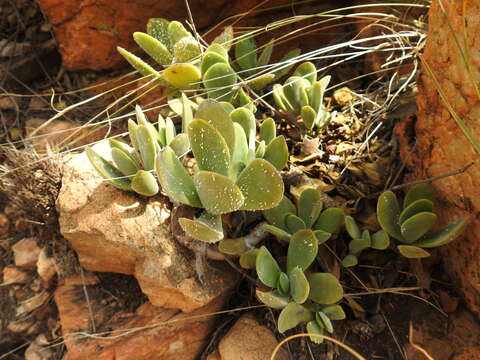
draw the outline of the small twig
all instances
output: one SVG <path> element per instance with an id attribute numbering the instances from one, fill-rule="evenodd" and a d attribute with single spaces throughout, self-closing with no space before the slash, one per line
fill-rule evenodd
<path id="1" fill-rule="evenodd" d="M 460 174 L 466 171 L 467 169 L 476 164 L 476 162 L 472 162 L 460 168 L 450 172 L 442 174 L 436 176 L 421 180 L 418 180 L 394 186 L 387 189 L 384 191 L 390 190 L 390 191 L 402 189 L 406 187 L 407 187 L 424 183 L 431 182 L 442 179 L 443 178 L 452 176 Z M 382 193 L 384 192 L 382 190 L 381 192 L 377 192 L 368 196 L 368 198 L 376 197 Z"/>
<path id="2" fill-rule="evenodd" d="M 96 327 L 93 313 L 93 309 L 92 309 L 89 297 L 88 292 L 86 287 L 85 278 L 84 272 L 82 267 L 80 267 L 80 271 L 82 279 L 83 285 L 83 290 L 85 297 L 89 313 L 91 324 L 93 334 L 94 333 L 96 333 Z"/>

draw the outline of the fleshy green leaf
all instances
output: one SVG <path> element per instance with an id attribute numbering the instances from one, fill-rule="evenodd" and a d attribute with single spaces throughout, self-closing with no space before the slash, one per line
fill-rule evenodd
<path id="1" fill-rule="evenodd" d="M 194 177 L 194 181 L 199 197 L 204 208 L 210 213 L 216 215 L 224 214 L 238 210 L 242 205 L 244 201 L 244 198 L 238 186 L 231 180 L 227 177 L 218 173 L 207 171 L 199 171 Z"/>
<path id="2" fill-rule="evenodd" d="M 193 180 L 177 157 L 175 153 L 170 147 L 165 147 L 158 155 L 156 161 L 156 170 L 158 178 L 163 190 L 171 200 L 195 207 L 202 207 L 202 204 L 198 196 Z"/>
<path id="3" fill-rule="evenodd" d="M 260 141 L 265 141 L 265 144 L 269 144 L 276 136 L 276 126 L 275 122 L 272 118 L 268 118 L 264 120 L 260 126 Z"/>
<path id="4" fill-rule="evenodd" d="M 167 30 L 172 44 L 173 45 L 181 39 L 185 37 L 190 37 L 193 35 L 188 31 L 187 31 L 183 25 L 180 22 L 176 21 L 171 21 L 168 26 Z"/>
<path id="5" fill-rule="evenodd" d="M 360 253 L 361 251 L 370 247 L 371 243 L 369 239 L 361 238 L 357 238 L 352 240 L 351 240 L 349 244 L 349 252 L 354 255 Z"/>
<path id="6" fill-rule="evenodd" d="M 390 244 L 390 239 L 388 233 L 386 233 L 383 229 L 376 232 L 372 235 L 371 243 L 371 247 L 378 250 L 384 250 L 388 248 Z"/>
<path id="7" fill-rule="evenodd" d="M 292 237 L 289 244 L 287 256 L 287 271 L 288 275 L 293 269 L 298 266 L 303 270 L 306 270 L 312 263 L 317 255 L 318 251 L 318 242 L 313 232 L 309 229 L 305 229 L 296 232 Z"/>
<path id="8" fill-rule="evenodd" d="M 201 74 L 198 68 L 193 65 L 189 63 L 181 63 L 177 64 L 174 64 L 166 68 L 163 73 L 163 76 L 166 81 L 174 87 L 181 89 L 192 89 L 198 87 L 198 83 L 201 79 Z"/>
<path id="9" fill-rule="evenodd" d="M 139 170 L 136 174 L 131 180 L 131 184 L 132 190 L 141 195 L 148 196 L 153 196 L 157 194 L 159 190 L 159 187 L 156 179 L 152 173 L 144 170 Z"/>
<path id="10" fill-rule="evenodd" d="M 266 146 L 264 141 L 261 141 L 258 145 L 256 150 L 255 153 L 255 157 L 258 158 L 263 158 L 263 157 L 265 154 Z"/>
<path id="11" fill-rule="evenodd" d="M 155 38 L 147 34 L 140 32 L 136 32 L 132 35 L 135 41 L 144 51 L 158 63 L 164 66 L 170 65 L 172 62 L 172 55 L 166 46 L 161 42 Z"/>
<path id="12" fill-rule="evenodd" d="M 227 144 L 224 138 L 217 129 L 204 120 L 198 119 L 193 119 L 188 126 L 187 132 L 192 150 L 199 169 L 218 173 L 227 176 L 230 165 L 230 152 Z"/>
<path id="13" fill-rule="evenodd" d="M 278 264 L 270 253 L 264 245 L 259 250 L 256 259 L 256 269 L 259 280 L 264 284 L 272 288 L 276 286 L 281 272 L 280 268 Z"/>
<path id="14" fill-rule="evenodd" d="M 232 89 L 233 85 L 235 84 L 237 79 L 236 74 L 233 70 L 228 64 L 222 63 L 216 63 L 209 68 L 206 72 L 203 77 L 203 82 L 204 86 L 208 91 L 208 96 L 213 99 L 220 101 L 230 101 L 234 93 Z"/>
<path id="15" fill-rule="evenodd" d="M 241 172 L 237 180 L 237 184 L 245 198 L 244 203 L 241 208 L 243 210 L 263 210 L 271 208 L 277 205 L 282 199 L 284 188 L 283 180 L 275 168 L 268 162 L 262 159 L 255 159 Z"/>
<path id="16" fill-rule="evenodd" d="M 307 228 L 310 228 L 317 220 L 319 216 L 322 209 L 323 205 L 319 191 L 313 188 L 309 188 L 302 191 L 298 203 L 298 215 L 305 223 Z"/>
<path id="17" fill-rule="evenodd" d="M 217 44 L 222 45 L 226 52 L 230 49 L 232 40 L 233 40 L 234 35 L 233 28 L 232 26 L 227 26 L 220 35 L 217 36 L 212 42 L 212 44 Z"/>
<path id="18" fill-rule="evenodd" d="M 248 150 L 247 140 L 243 129 L 240 124 L 234 123 L 235 140 L 235 144 L 231 162 L 232 166 L 230 167 L 229 176 L 232 179 L 236 179 L 239 173 L 243 168 L 247 162 L 247 158 Z"/>
<path id="19" fill-rule="evenodd" d="M 446 244 L 452 241 L 456 238 L 465 230 L 469 223 L 469 219 L 461 219 L 444 227 L 438 230 L 426 237 L 419 240 L 415 243 L 416 246 L 424 248 L 431 248 L 441 246 Z"/>
<path id="20" fill-rule="evenodd" d="M 301 304 L 307 300 L 310 289 L 308 281 L 302 269 L 297 266 L 292 269 L 289 276 L 290 282 L 290 293 L 293 299 L 296 303 Z"/>
<path id="21" fill-rule="evenodd" d="M 276 237 L 277 239 L 281 241 L 288 242 L 290 241 L 291 235 L 287 232 L 282 229 L 272 225 L 267 224 L 263 224 L 263 229 L 265 230 Z"/>
<path id="22" fill-rule="evenodd" d="M 361 233 L 357 225 L 355 220 L 350 216 L 345 216 L 345 227 L 347 231 L 351 238 L 356 239 L 354 238 L 359 238 L 361 237 Z"/>
<path id="23" fill-rule="evenodd" d="M 423 183 L 416 185 L 411 189 L 408 191 L 405 197 L 404 202 L 404 208 L 408 207 L 410 204 L 416 201 L 421 199 L 425 199 L 429 200 L 433 202 L 435 199 L 433 192 L 433 190 L 430 183 Z"/>
<path id="24" fill-rule="evenodd" d="M 141 59 L 133 54 L 126 50 L 121 47 L 117 47 L 117 51 L 142 75 L 145 76 L 150 76 L 155 77 L 158 75 L 157 71 Z"/>
<path id="25" fill-rule="evenodd" d="M 286 97 L 282 85 L 278 84 L 274 84 L 273 87 L 272 93 L 274 100 L 276 104 L 283 112 L 288 113 L 292 113 L 294 112 L 294 108 L 293 106 Z"/>
<path id="26" fill-rule="evenodd" d="M 258 61 L 256 65 L 257 67 L 261 67 L 266 65 L 269 63 L 274 46 L 274 40 L 272 39 L 264 46 L 262 51 L 258 59 Z M 261 70 L 263 69 L 258 69 Z"/>
<path id="27" fill-rule="evenodd" d="M 321 109 L 323 109 L 323 99 L 325 94 L 326 88 L 327 88 L 331 78 L 328 74 L 327 76 L 323 77 L 318 81 L 313 84 L 310 93 L 310 104 L 317 113 L 317 117 L 319 114 Z M 315 120 L 318 122 L 318 119 Z"/>
<path id="28" fill-rule="evenodd" d="M 433 213 L 429 212 L 421 212 L 407 219 L 401 226 L 401 232 L 405 242 L 410 244 L 414 242 L 419 239 L 429 231 L 435 223 L 438 217 Z"/>
<path id="29" fill-rule="evenodd" d="M 143 125 L 139 125 L 137 129 L 136 134 L 137 139 L 139 148 L 140 157 L 142 161 L 143 167 L 145 170 L 150 171 L 154 169 L 155 164 L 155 160 L 157 152 L 157 141 L 149 130 L 147 126 Z"/>
<path id="30" fill-rule="evenodd" d="M 404 256 L 404 257 L 417 259 L 418 258 L 425 258 L 430 256 L 430 253 L 423 249 L 419 247 L 410 245 L 398 245 L 397 248 L 399 250 L 400 254 Z"/>
<path id="31" fill-rule="evenodd" d="M 321 304 L 332 304 L 338 302 L 343 296 L 343 289 L 341 285 L 337 279 L 332 274 L 328 273 L 313 273 L 308 276 L 308 280 L 310 285 L 310 290 L 309 299 Z"/>
<path id="32" fill-rule="evenodd" d="M 248 86 L 254 90 L 259 91 L 263 89 L 270 84 L 275 80 L 275 75 L 273 74 L 265 74 L 263 75 L 259 75 L 248 81 Z"/>
<path id="33" fill-rule="evenodd" d="M 239 263 L 242 268 L 247 269 L 252 269 L 256 267 L 256 260 L 259 250 L 255 248 L 247 251 L 240 256 Z"/>
<path id="34" fill-rule="evenodd" d="M 266 160 L 274 166 L 279 171 L 283 169 L 287 164 L 289 156 L 288 147 L 285 139 L 282 134 L 271 141 L 267 146 L 265 151 L 264 158 Z"/>
<path id="35" fill-rule="evenodd" d="M 321 213 L 319 217 L 314 226 L 315 230 L 322 230 L 332 234 L 338 231 L 344 223 L 345 215 L 342 209 L 338 208 L 328 208 Z"/>
<path id="36" fill-rule="evenodd" d="M 279 293 L 283 294 L 288 295 L 290 290 L 290 282 L 288 276 L 283 272 L 281 272 L 279 276 L 278 282 L 276 287 L 279 292 Z"/>
<path id="37" fill-rule="evenodd" d="M 343 309 L 340 305 L 334 304 L 336 305 L 331 305 L 324 307 L 321 311 L 331 320 L 342 320 L 346 318 L 346 315 Z"/>
<path id="38" fill-rule="evenodd" d="M 312 85 L 316 82 L 317 78 L 317 72 L 316 68 L 314 64 L 310 62 L 304 62 L 297 67 L 293 75 L 307 79 Z"/>
<path id="39" fill-rule="evenodd" d="M 324 338 L 318 335 L 323 335 L 324 331 L 322 327 L 318 324 L 316 320 L 312 320 L 307 323 L 307 331 L 311 336 L 309 337 L 311 341 L 317 344 L 319 344 L 323 343 L 324 339 Z"/>
<path id="40" fill-rule="evenodd" d="M 311 107 L 311 106 L 307 105 L 301 108 L 301 116 L 304 124 L 306 128 L 310 130 L 314 127 L 317 114 L 315 110 Z"/>
<path id="41" fill-rule="evenodd" d="M 242 238 L 235 238 L 223 239 L 219 242 L 218 247 L 219 251 L 226 254 L 233 255 L 240 255 L 244 253 L 248 250 L 246 245 L 245 238 L 241 237 Z"/>
<path id="42" fill-rule="evenodd" d="M 248 70 L 256 67 L 257 62 L 256 45 L 255 41 L 252 36 L 249 38 L 242 38 L 235 46 L 235 58 L 239 65 L 242 70 Z M 241 72 L 242 77 L 246 77 L 253 72 Z"/>
<path id="43" fill-rule="evenodd" d="M 296 214 L 297 210 L 295 206 L 289 198 L 284 195 L 278 205 L 273 208 L 263 211 L 264 216 L 269 223 L 284 230 L 286 230 L 285 218 L 287 214 Z"/>
<path id="44" fill-rule="evenodd" d="M 357 265 L 358 263 L 358 259 L 355 255 L 351 254 L 348 254 L 342 261 L 342 265 L 345 267 L 352 267 Z"/>
<path id="45" fill-rule="evenodd" d="M 269 292 L 263 292 L 259 290 L 256 290 L 256 295 L 259 300 L 260 301 L 266 305 L 274 309 L 282 309 L 288 305 L 288 303 L 289 299 L 275 291 Z"/>
<path id="46" fill-rule="evenodd" d="M 295 64 L 295 61 L 288 61 L 295 58 L 301 53 L 301 49 L 293 49 L 284 56 L 278 63 L 278 70 L 274 71 L 274 72 L 276 79 L 279 79 L 288 73 Z"/>
<path id="47" fill-rule="evenodd" d="M 170 38 L 168 32 L 168 26 L 170 22 L 166 19 L 162 18 L 150 18 L 147 23 L 146 32 L 151 36 L 158 40 L 171 52 L 173 49 Z"/>
<path id="48" fill-rule="evenodd" d="M 181 39 L 176 43 L 175 43 L 173 51 L 174 55 L 174 63 L 185 63 L 195 59 L 201 54 L 199 43 L 194 37 L 185 37 Z"/>
<path id="49" fill-rule="evenodd" d="M 180 158 L 186 155 L 190 150 L 190 145 L 188 137 L 188 135 L 184 133 L 182 133 L 175 136 L 169 145 L 178 157 Z"/>
<path id="50" fill-rule="evenodd" d="M 312 312 L 301 305 L 294 302 L 290 302 L 281 312 L 278 319 L 278 330 L 282 333 L 294 327 L 303 322 L 307 322 L 313 320 L 314 316 Z"/>
<path id="51" fill-rule="evenodd" d="M 112 148 L 112 157 L 113 161 L 116 166 L 123 174 L 127 176 L 131 176 L 137 173 L 140 168 L 131 156 L 123 151 L 116 148 Z"/>
<path id="52" fill-rule="evenodd" d="M 233 122 L 241 125 L 246 135 L 248 143 L 250 149 L 254 149 L 255 144 L 256 124 L 256 120 L 254 114 L 249 110 L 245 108 L 238 108 L 231 112 L 230 116 Z"/>
<path id="53" fill-rule="evenodd" d="M 213 218 L 208 221 L 205 219 L 200 219 L 192 220 L 185 218 L 180 218 L 179 223 L 185 233 L 195 239 L 208 243 L 215 243 L 223 239 L 223 231 L 221 231 L 221 218 Z M 220 221 L 220 230 L 218 225 L 218 221 Z M 214 220 L 216 220 L 216 224 Z"/>
<path id="54" fill-rule="evenodd" d="M 103 178 L 108 180 L 111 184 L 118 188 L 122 190 L 131 190 L 130 179 L 125 177 L 121 172 L 102 157 L 95 151 L 89 147 L 86 147 L 86 153 L 92 165 L 99 173 Z"/>
<path id="55" fill-rule="evenodd" d="M 230 119 L 229 113 L 228 113 L 220 102 L 211 99 L 207 99 L 202 102 L 199 106 L 195 114 L 195 118 L 203 120 L 215 128 L 220 134 L 224 139 L 229 149 L 230 153 L 233 153 L 234 148 L 235 144 L 235 132 L 233 123 Z"/>
<path id="56" fill-rule="evenodd" d="M 314 230 L 314 234 L 317 239 L 319 245 L 324 243 L 325 242 L 331 237 L 331 233 L 326 232 L 322 230 Z"/>
<path id="57" fill-rule="evenodd" d="M 399 224 L 403 224 L 407 219 L 421 212 L 432 212 L 433 210 L 433 202 L 427 199 L 420 199 L 411 203 L 405 208 L 404 208 L 399 217 Z"/>
<path id="58" fill-rule="evenodd" d="M 329 333 L 333 333 L 333 326 L 328 316 L 321 311 L 316 313 L 316 319 L 317 323 L 322 324 L 322 327 L 328 331 Z"/>
<path id="59" fill-rule="evenodd" d="M 288 214 L 285 218 L 285 223 L 289 233 L 293 234 L 300 230 L 305 229 L 306 229 L 306 226 L 303 220 L 297 216 L 292 214 Z"/>
<path id="60" fill-rule="evenodd" d="M 213 65 L 214 65 L 218 63 L 223 63 L 228 64 L 228 59 L 224 57 L 218 53 L 213 51 L 207 51 L 204 55 L 202 59 L 201 66 L 201 72 L 203 76 Z"/>
<path id="61" fill-rule="evenodd" d="M 400 241 L 404 241 L 400 228 L 398 221 L 400 213 L 400 210 L 397 198 L 394 193 L 390 191 L 386 191 L 381 194 L 378 199 L 377 204 L 377 216 L 380 226 L 391 236 L 395 238 Z"/>

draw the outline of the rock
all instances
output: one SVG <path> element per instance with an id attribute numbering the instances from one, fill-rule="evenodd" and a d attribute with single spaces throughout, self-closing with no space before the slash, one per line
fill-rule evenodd
<path id="1" fill-rule="evenodd" d="M 49 146 L 53 148 L 58 148 L 62 149 L 82 146 L 96 142 L 104 138 L 108 131 L 108 127 L 100 127 L 96 130 L 91 127 L 84 127 L 80 124 L 76 124 L 64 121 L 56 120 L 47 123 L 45 119 L 39 118 L 32 118 L 26 121 L 25 127 L 27 136 L 25 141 L 30 141 L 32 146 L 38 150 L 44 150 Z"/>
<path id="2" fill-rule="evenodd" d="M 9 219 L 5 213 L 1 212 L 0 213 L 0 236 L 3 235 L 4 235 L 8 232 L 10 223 Z"/>
<path id="3" fill-rule="evenodd" d="M 480 102 L 475 85 L 480 84 L 480 54 L 475 50 L 480 48 L 480 37 L 472 35 L 480 33 L 480 23 L 476 21 L 468 21 L 464 19 L 478 19 L 480 15 L 480 2 L 471 0 L 463 2 L 447 2 L 433 1 L 429 13 L 429 33 L 423 58 L 434 72 L 437 81 L 454 111 L 470 130 L 478 143 L 480 136 L 480 128 L 478 124 Z M 480 157 L 453 118 L 444 102 L 439 95 L 437 87 L 424 66 L 419 79 L 418 111 L 416 120 L 401 125 L 398 132 L 402 144 L 401 155 L 412 172 L 411 178 L 416 180 L 437 176 L 459 169 L 472 162 L 479 163 Z M 435 208 L 441 226 L 464 217 L 473 221 L 462 237 L 447 245 L 439 248 L 444 265 L 444 269 L 454 280 L 469 308 L 480 315 L 480 243 L 480 166 L 474 165 L 463 173 L 435 181 L 433 185 L 438 201 Z M 458 43 L 469 48 L 469 70 L 465 64 L 462 53 L 458 48 Z M 408 144 L 409 139 L 416 139 L 416 144 L 412 149 Z M 466 40 L 462 34 L 471 34 Z"/>
<path id="4" fill-rule="evenodd" d="M 57 272 L 56 265 L 53 258 L 47 256 L 47 252 L 45 248 L 43 248 L 40 253 L 37 262 L 37 272 L 44 283 L 45 287 L 49 287 L 51 280 L 55 276 Z"/>
<path id="5" fill-rule="evenodd" d="M 21 318 L 36 310 L 45 304 L 50 298 L 50 294 L 46 291 L 43 291 L 23 301 L 19 305 L 16 310 L 16 317 Z"/>
<path id="6" fill-rule="evenodd" d="M 99 359 L 106 360 L 185 360 L 196 359 L 208 341 L 209 333 L 213 329 L 215 317 L 207 315 L 217 311 L 223 306 L 223 300 L 219 297 L 204 307 L 187 314 L 183 313 L 178 310 L 155 307 L 149 302 L 143 304 L 132 313 L 125 312 L 115 307 L 115 299 L 107 294 L 99 288 L 98 281 L 92 273 L 86 273 L 84 280 L 79 276 L 68 277 L 60 280 L 59 285 L 55 293 L 55 301 L 57 305 L 67 350 L 63 360 Z M 91 316 L 93 316 L 98 337 L 79 336 L 80 332 L 86 334 L 92 331 Z M 84 290 L 89 294 L 89 304 L 85 299 Z M 88 308 L 92 310 L 91 315 Z"/>
<path id="7" fill-rule="evenodd" d="M 54 354 L 52 349 L 48 348 L 49 342 L 44 334 L 39 334 L 35 339 L 28 347 L 25 352 L 24 357 L 25 355 L 25 360 L 49 360 L 53 358 Z"/>
<path id="8" fill-rule="evenodd" d="M 126 63 L 116 50 L 117 45 L 133 51 L 138 49 L 132 38 L 133 31 L 144 31 L 148 19 L 152 17 L 161 17 L 171 20 L 178 20 L 183 22 L 189 18 L 184 2 L 149 0 L 118 0 L 114 2 L 107 0 L 87 0 L 79 2 L 72 0 L 39 0 L 38 2 L 51 23 L 63 58 L 63 66 L 70 70 L 90 69 L 95 70 L 104 70 Z M 225 19 L 233 15 L 243 14 L 256 9 L 258 4 L 257 0 L 212 0 L 207 2 L 203 1 L 189 1 L 196 28 L 201 29 L 220 23 L 220 19 Z M 272 12 L 251 13 L 246 16 L 232 18 L 230 22 L 235 22 L 235 26 L 248 26 L 263 25 L 282 18 L 292 16 L 292 7 L 289 0 L 269 0 L 268 5 Z M 322 2 L 295 5 L 294 14 L 311 14 L 341 6 L 338 1 Z M 309 50 L 316 49 L 332 40 L 339 32 L 317 33 L 302 35 L 302 43 L 309 43 Z M 308 24 L 319 21 L 315 18 L 268 31 L 268 37 L 280 37 Z M 294 38 L 281 46 L 282 50 L 299 46 L 299 40 Z M 283 9 L 277 6 L 284 5 Z"/>
<path id="9" fill-rule="evenodd" d="M 69 240 L 78 254 L 80 262 L 86 269 L 94 271 L 111 272 L 134 275 L 143 291 L 154 305 L 178 309 L 189 312 L 202 307 L 219 296 L 224 296 L 235 285 L 237 276 L 230 267 L 223 263 L 210 263 L 205 272 L 205 285 L 200 284 L 196 277 L 194 259 L 191 252 L 180 245 L 171 235 L 169 224 L 170 213 L 168 199 L 160 196 L 148 199 L 137 196 L 131 192 L 120 191 L 99 177 L 98 173 L 93 169 L 85 153 L 71 157 L 65 165 L 60 193 L 57 202 L 57 206 L 61 233 Z M 105 142 L 95 148 L 108 158 Z"/>
<path id="10" fill-rule="evenodd" d="M 15 243 L 12 247 L 12 252 L 13 250 L 15 264 L 19 267 L 34 268 L 36 264 L 41 250 L 38 246 L 35 238 L 25 238 Z"/>
<path id="11" fill-rule="evenodd" d="M 278 343 L 272 331 L 266 327 L 259 324 L 251 314 L 247 314 L 242 316 L 228 332 L 220 342 L 218 349 L 218 354 L 213 353 L 212 357 L 208 360 L 220 359 L 221 360 L 261 360 L 270 359 L 271 355 Z M 282 349 L 277 353 L 275 360 L 288 360 L 290 358 L 286 350 Z M 221 357 L 215 357 L 219 355 Z"/>
<path id="12" fill-rule="evenodd" d="M 24 284 L 28 282 L 30 278 L 29 274 L 14 266 L 6 266 L 3 270 L 3 285 L 12 284 Z"/>

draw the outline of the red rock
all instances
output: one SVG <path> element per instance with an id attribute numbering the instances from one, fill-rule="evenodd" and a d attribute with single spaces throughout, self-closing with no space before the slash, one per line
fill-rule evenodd
<path id="1" fill-rule="evenodd" d="M 115 299 L 102 301 L 105 295 L 102 291 L 98 291 L 97 280 L 92 274 L 87 273 L 84 280 L 79 276 L 70 277 L 61 280 L 55 294 L 55 299 L 59 312 L 63 335 L 66 341 L 67 353 L 62 360 L 81 360 L 85 359 L 118 360 L 185 360 L 196 359 L 208 341 L 209 334 L 214 325 L 214 316 L 207 315 L 219 310 L 223 303 L 222 299 L 217 299 L 206 306 L 191 313 L 186 314 L 176 310 L 157 307 L 148 302 L 139 307 L 133 314 L 111 310 L 107 304 L 111 304 Z M 92 338 L 78 335 L 78 332 L 91 332 L 89 305 L 92 310 L 97 330 L 104 329 L 109 330 L 100 337 Z M 88 306 L 85 300 L 83 288 L 86 283 L 86 291 L 90 294 Z"/>
<path id="2" fill-rule="evenodd" d="M 63 65 L 70 70 L 88 69 L 97 70 L 109 69 L 120 64 L 126 64 L 115 48 L 119 46 L 132 50 L 137 49 L 131 34 L 136 31 L 144 31 L 148 19 L 152 17 L 162 17 L 172 20 L 184 21 L 189 19 L 184 2 L 148 0 L 118 0 L 114 2 L 107 0 L 87 0 L 79 2 L 72 0 L 38 0 L 40 6 L 52 24 L 63 59 Z M 261 25 L 297 14 L 312 14 L 339 6 L 338 1 L 291 5 L 291 0 L 272 0 L 262 3 L 262 10 L 283 5 L 270 13 L 248 13 L 252 10 L 258 10 L 258 0 L 212 0 L 207 2 L 203 1 L 189 1 L 196 28 L 201 29 L 212 26 L 233 15 L 244 14 L 241 18 L 236 17 L 232 19 L 236 26 L 250 26 Z M 306 50 L 312 50 L 328 43 L 338 32 L 328 34 L 317 26 L 313 34 L 302 34 L 302 47 Z M 269 31 L 268 37 L 278 37 L 318 20 L 315 18 Z M 282 55 L 286 49 L 300 46 L 297 37 L 281 45 Z M 273 56 L 278 57 L 278 53 Z"/>
<path id="3" fill-rule="evenodd" d="M 15 264 L 20 267 L 26 267 L 31 268 L 35 267 L 41 249 L 38 246 L 35 238 L 25 238 L 15 243 L 12 247 L 12 252 L 13 250 Z"/>
<path id="4" fill-rule="evenodd" d="M 437 81 L 449 102 L 451 107 L 479 141 L 480 136 L 479 117 L 480 100 L 474 86 L 480 84 L 480 54 L 475 50 L 480 48 L 480 37 L 474 35 L 480 33 L 480 2 L 473 0 L 441 2 L 437 0 L 432 2 L 429 14 L 429 33 L 423 58 L 434 72 Z M 472 162 L 479 163 L 480 157 L 455 121 L 439 94 L 436 85 L 424 66 L 418 82 L 419 86 L 417 122 L 403 125 L 402 155 L 412 172 L 412 179 L 423 179 L 447 173 L 460 168 Z M 461 174 L 444 178 L 433 183 L 438 200 L 436 210 L 442 225 L 463 217 L 472 219 L 472 223 L 461 238 L 446 246 L 439 248 L 446 272 L 452 276 L 470 309 L 480 315 L 480 166 L 474 165 Z M 457 43 L 466 44 L 469 50 L 471 72 L 466 67 Z M 408 147 L 408 139 L 416 139 L 415 148 Z M 469 34 L 468 38 L 462 38 L 464 33 Z"/>
<path id="5" fill-rule="evenodd" d="M 6 266 L 3 270 L 3 284 L 24 284 L 28 282 L 30 278 L 29 274 L 14 266 Z"/>
<path id="6" fill-rule="evenodd" d="M 270 359 L 271 355 L 278 343 L 271 330 L 266 327 L 259 324 L 251 314 L 246 314 L 241 317 L 229 331 L 220 342 L 217 355 L 215 352 L 209 360 L 213 360 L 218 355 L 220 360 L 234 360 L 238 359 L 247 360 L 259 360 Z M 288 353 L 282 348 L 277 354 L 275 360 L 286 360 L 290 359 Z"/>

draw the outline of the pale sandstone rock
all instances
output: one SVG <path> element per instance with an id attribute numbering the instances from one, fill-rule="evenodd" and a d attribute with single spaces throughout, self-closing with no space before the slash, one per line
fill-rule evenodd
<path id="1" fill-rule="evenodd" d="M 45 286 L 48 287 L 51 281 L 56 274 L 57 273 L 57 269 L 53 258 L 49 257 L 48 256 L 45 248 L 43 248 L 40 253 L 37 262 L 37 272 L 42 280 Z"/>
<path id="2" fill-rule="evenodd" d="M 259 324 L 251 314 L 246 314 L 239 319 L 220 342 L 218 349 L 218 354 L 213 353 L 211 360 L 219 359 L 224 360 L 261 360 L 270 359 L 271 355 L 278 343 L 271 330 L 266 327 Z M 275 360 L 286 360 L 290 359 L 288 354 L 282 347 L 276 356 Z M 215 357 L 219 355 L 221 357 Z"/>
<path id="3" fill-rule="evenodd" d="M 109 308 L 115 299 L 106 299 L 104 291 L 99 291 L 97 278 L 92 274 L 88 272 L 83 280 L 79 275 L 59 280 L 59 286 L 55 293 L 55 299 L 59 312 L 63 335 L 66 341 L 67 353 L 62 360 L 79 360 L 90 359 L 113 360 L 190 360 L 197 359 L 209 339 L 209 335 L 214 325 L 215 318 L 212 314 L 220 309 L 223 305 L 223 299 L 218 298 L 204 307 L 187 314 L 175 309 L 168 309 L 154 306 L 149 302 L 143 304 L 133 313 L 127 313 L 116 310 L 112 311 L 115 307 Z M 92 327 L 89 305 L 92 311 L 97 331 L 108 330 L 101 338 L 90 338 L 78 334 L 82 332 L 91 332 Z M 84 286 L 89 295 L 89 304 L 85 301 Z"/>
<path id="4" fill-rule="evenodd" d="M 34 268 L 41 250 L 38 246 L 35 238 L 24 238 L 13 245 L 12 249 L 14 256 L 15 265 L 19 267 Z"/>
<path id="5" fill-rule="evenodd" d="M 25 352 L 24 357 L 25 355 L 25 360 L 48 360 L 53 359 L 54 353 L 52 349 L 48 348 L 48 340 L 44 334 L 39 334 L 35 339 L 28 347 Z"/>
<path id="6" fill-rule="evenodd" d="M 149 199 L 138 196 L 131 192 L 120 191 L 99 177 L 98 173 L 94 170 L 85 154 L 79 154 L 71 158 L 65 165 L 62 186 L 57 202 L 61 233 L 70 241 L 77 252 L 81 263 L 87 270 L 131 274 L 136 277 L 142 290 L 154 305 L 192 311 L 205 305 L 219 296 L 223 296 L 234 286 L 237 276 L 226 264 L 211 262 L 205 271 L 205 285 L 200 284 L 196 277 L 194 259 L 191 252 L 183 247 L 171 236 L 169 224 L 170 213 L 168 200 L 161 196 Z M 107 157 L 106 145 L 103 143 L 95 148 Z"/>
<path id="7" fill-rule="evenodd" d="M 3 270 L 3 283 L 4 285 L 9 284 L 24 284 L 28 282 L 30 278 L 29 274 L 14 266 L 6 266 Z"/>

